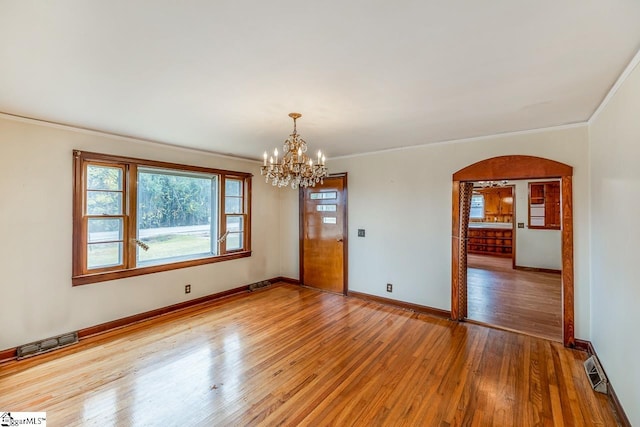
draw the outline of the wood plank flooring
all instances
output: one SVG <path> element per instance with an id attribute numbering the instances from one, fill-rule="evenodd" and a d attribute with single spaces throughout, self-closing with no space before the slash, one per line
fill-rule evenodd
<path id="1" fill-rule="evenodd" d="M 592 392 L 581 365 L 587 353 L 567 349 L 555 342 L 466 323 L 459 323 L 362 300 L 291 285 L 283 285 L 202 305 L 93 338 L 57 353 L 0 366 L 0 410 L 21 411 L 47 411 L 48 426 L 242 426 L 246 425 L 425 426 L 531 426 L 538 425 L 599 426 L 617 425 L 606 396 Z"/>
<path id="2" fill-rule="evenodd" d="M 512 260 L 508 258 L 469 254 L 468 259 L 467 285 L 468 293 L 468 318 L 477 321 L 557 341 L 562 343 L 562 302 L 561 275 L 557 274 L 516 270 L 512 269 Z"/>

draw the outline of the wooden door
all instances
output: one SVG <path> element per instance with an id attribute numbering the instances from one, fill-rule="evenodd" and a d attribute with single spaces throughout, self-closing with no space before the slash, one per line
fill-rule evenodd
<path id="1" fill-rule="evenodd" d="M 300 280 L 303 285 L 317 288 L 322 290 L 346 294 L 347 289 L 347 174 L 326 177 L 323 183 L 300 191 Z"/>

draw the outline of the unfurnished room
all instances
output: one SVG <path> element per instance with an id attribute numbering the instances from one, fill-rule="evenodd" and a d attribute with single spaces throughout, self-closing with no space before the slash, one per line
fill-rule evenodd
<path id="1" fill-rule="evenodd" d="M 0 1 L 0 425 L 99 426 L 625 426 L 640 425 L 639 300 L 637 272 L 640 204 L 640 2 L 635 0 L 553 1 L 230 1 Z"/>

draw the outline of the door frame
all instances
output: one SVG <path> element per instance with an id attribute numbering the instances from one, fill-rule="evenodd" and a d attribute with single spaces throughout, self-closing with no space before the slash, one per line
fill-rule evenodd
<path id="1" fill-rule="evenodd" d="M 557 178 L 561 180 L 562 217 L 561 221 L 562 267 L 561 281 L 562 291 L 563 344 L 567 347 L 575 347 L 574 314 L 574 271 L 573 248 L 573 205 L 572 186 L 573 168 L 568 165 L 548 159 L 533 156 L 512 155 L 490 158 L 473 164 L 454 173 L 452 177 L 452 248 L 451 319 L 461 321 L 466 317 L 466 305 L 467 287 L 466 274 L 461 273 L 461 268 L 467 269 L 467 253 L 466 242 L 460 240 L 467 234 L 462 229 L 463 223 L 469 221 L 461 221 L 460 196 L 460 184 L 465 182 L 499 180 L 515 180 Z"/>
<path id="2" fill-rule="evenodd" d="M 348 295 L 348 187 L 347 172 L 342 173 L 337 173 L 329 174 L 326 178 L 342 178 L 343 184 L 344 207 L 343 230 L 343 288 L 342 295 Z M 304 229 L 304 188 L 300 188 L 299 191 L 299 283 L 303 286 L 304 268 L 304 247 L 303 243 Z"/>

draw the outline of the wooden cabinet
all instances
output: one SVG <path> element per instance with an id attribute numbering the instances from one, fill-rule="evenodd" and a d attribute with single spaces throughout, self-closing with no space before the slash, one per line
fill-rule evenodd
<path id="1" fill-rule="evenodd" d="M 505 187 L 495 187 L 474 189 L 474 194 L 482 195 L 483 199 L 484 213 L 484 217 L 479 221 L 486 222 L 512 222 L 513 218 L 513 186 L 507 186 Z M 476 218 L 475 221 L 480 220 Z"/>
<path id="2" fill-rule="evenodd" d="M 467 249 L 469 253 L 485 254 L 498 256 L 511 257 L 513 252 L 513 229 L 489 228 L 469 228 L 468 236 Z"/>
<path id="3" fill-rule="evenodd" d="M 549 182 L 536 182 L 529 183 L 529 228 L 536 229 L 560 229 L 560 181 L 551 181 Z"/>

